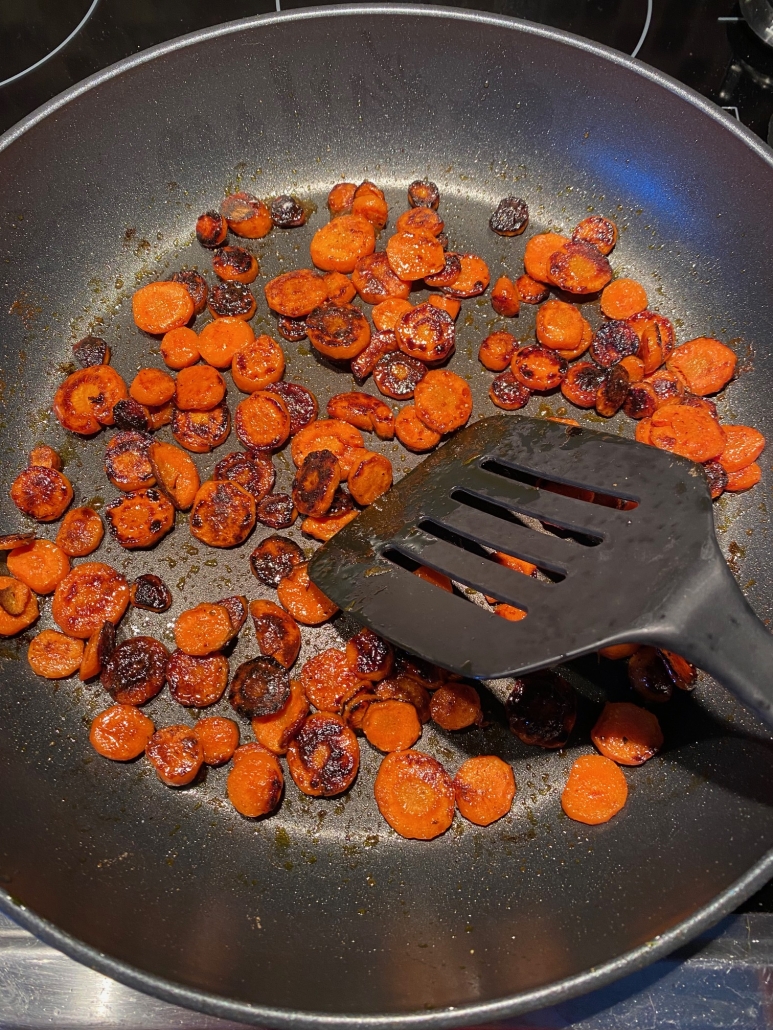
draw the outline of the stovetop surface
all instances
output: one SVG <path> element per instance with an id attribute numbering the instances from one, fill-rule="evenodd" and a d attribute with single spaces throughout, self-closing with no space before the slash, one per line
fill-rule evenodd
<path id="1" fill-rule="evenodd" d="M 745 23 L 734 0 L 454 0 L 456 6 L 520 17 L 576 33 L 637 57 L 691 87 L 724 108 L 762 138 L 773 145 L 773 48 L 766 46 Z M 1 0 L 0 5 L 0 133 L 52 97 L 91 74 L 127 56 L 180 35 L 218 23 L 281 9 L 319 6 L 319 0 L 149 0 Z M 740 908 L 742 913 L 773 912 L 773 881 Z M 623 1022 L 592 1021 L 594 1026 L 634 1024 L 628 1011 Z M 16 1026 L 5 1020 L 0 1002 L 0 1027 Z M 734 963 L 730 952 L 721 960 L 729 969 Z M 138 1011 L 136 1025 L 149 1025 Z M 771 975 L 766 951 L 766 980 Z M 25 951 L 28 970 L 32 951 Z M 552 1026 L 552 1020 L 542 1018 L 543 1025 Z M 707 1020 L 705 1026 L 720 1025 Z"/>

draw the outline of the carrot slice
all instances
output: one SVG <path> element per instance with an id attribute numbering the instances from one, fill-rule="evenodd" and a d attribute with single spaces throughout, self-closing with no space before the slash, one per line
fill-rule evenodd
<path id="1" fill-rule="evenodd" d="M 279 344 L 268 335 L 261 335 L 240 348 L 234 355 L 231 370 L 234 383 L 241 392 L 252 393 L 280 380 L 284 372 L 285 366 L 284 352 Z"/>
<path id="2" fill-rule="evenodd" d="M 399 278 L 390 266 L 387 254 L 382 251 L 371 254 L 359 259 L 352 274 L 352 282 L 361 298 L 367 303 L 376 305 L 387 299 L 398 299 L 407 300 L 410 293 L 410 283 Z"/>
<path id="3" fill-rule="evenodd" d="M 406 282 L 416 281 L 441 271 L 445 265 L 445 253 L 441 244 L 435 237 L 428 234 L 416 232 L 398 232 L 388 239 L 386 250 L 389 265 L 396 276 Z"/>
<path id="4" fill-rule="evenodd" d="M 557 354 L 566 361 L 573 361 L 581 356 L 588 350 L 592 343 L 594 334 L 589 322 L 583 318 L 583 332 L 580 342 L 576 347 L 569 349 L 558 349 Z"/>
<path id="5" fill-rule="evenodd" d="M 379 497 L 386 493 L 392 485 L 393 473 L 391 462 L 386 456 L 364 449 L 353 451 L 348 479 L 349 492 L 356 503 L 363 506 L 369 505 Z"/>
<path id="6" fill-rule="evenodd" d="M 69 479 L 56 469 L 42 466 L 33 466 L 22 470 L 11 485 L 10 498 L 20 511 L 39 522 L 50 522 L 59 519 L 72 501 L 73 491 Z"/>
<path id="7" fill-rule="evenodd" d="M 353 452 L 364 447 L 364 441 L 361 433 L 354 426 L 338 419 L 330 418 L 313 421 L 294 436 L 291 443 L 291 456 L 295 466 L 300 468 L 309 452 L 319 450 L 328 450 L 335 455 L 339 462 L 343 480 L 348 477 L 351 466 Z"/>
<path id="8" fill-rule="evenodd" d="M 253 718 L 251 724 L 257 742 L 274 754 L 279 755 L 286 754 L 290 744 L 301 728 L 310 712 L 310 707 L 298 680 L 290 680 L 290 697 L 284 707 L 277 712 L 270 715 Z"/>
<path id="9" fill-rule="evenodd" d="M 368 219 L 357 214 L 344 214 L 319 229 L 312 239 L 310 246 L 311 257 L 315 266 L 325 271 L 352 272 L 359 259 L 375 251 L 375 229 Z"/>
<path id="10" fill-rule="evenodd" d="M 38 595 L 45 595 L 53 592 L 57 586 L 70 570 L 70 562 L 68 556 L 60 546 L 48 540 L 38 539 L 29 544 L 13 549 L 7 556 L 6 561 L 10 574 L 26 585 Z"/>
<path id="11" fill-rule="evenodd" d="M 607 285 L 602 292 L 600 302 L 602 312 L 609 318 L 623 320 L 638 314 L 647 308 L 648 300 L 645 288 L 635 280 L 628 278 L 620 278 Z"/>
<path id="12" fill-rule="evenodd" d="M 101 518 L 96 511 L 89 507 L 80 507 L 71 510 L 64 517 L 57 533 L 56 542 L 66 554 L 72 557 L 83 557 L 97 549 L 104 536 L 104 529 Z"/>
<path id="13" fill-rule="evenodd" d="M 443 292 L 452 297 L 462 299 L 473 297 L 483 293 L 489 284 L 490 280 L 490 271 L 485 261 L 477 255 L 469 253 L 457 254 L 461 267 L 460 275 L 455 278 L 452 283 L 443 286 Z"/>
<path id="14" fill-rule="evenodd" d="M 395 434 L 400 442 L 409 450 L 418 454 L 433 449 L 441 441 L 441 435 L 428 427 L 417 417 L 415 406 L 409 405 L 402 408 L 395 419 Z"/>
<path id="15" fill-rule="evenodd" d="M 155 440 L 148 449 L 148 456 L 154 476 L 160 488 L 177 510 L 187 510 L 193 503 L 200 486 L 200 479 L 197 468 L 191 458 L 182 450 L 174 445 Z"/>
<path id="16" fill-rule="evenodd" d="M 539 304 L 546 300 L 549 295 L 549 288 L 542 283 L 534 279 L 529 274 L 524 274 L 517 279 L 515 284 L 518 296 L 521 302 L 534 305 Z"/>
<path id="17" fill-rule="evenodd" d="M 31 450 L 28 463 L 29 467 L 36 466 L 46 467 L 61 471 L 62 467 L 62 460 L 58 453 L 52 448 L 47 445 L 38 445 Z"/>
<path id="18" fill-rule="evenodd" d="M 325 278 L 311 269 L 297 269 L 280 275 L 269 281 L 264 288 L 266 298 L 269 308 L 281 315 L 293 318 L 303 318 L 328 300 L 328 288 Z"/>
<path id="19" fill-rule="evenodd" d="M 290 669 L 299 655 L 301 644 L 301 634 L 295 619 L 287 612 L 270 600 L 255 600 L 250 603 L 249 612 L 254 624 L 256 637 L 261 654 L 272 658 L 286 669 Z"/>
<path id="20" fill-rule="evenodd" d="M 755 462 L 765 448 L 765 437 L 757 430 L 751 427 L 740 425 L 723 425 L 726 438 L 725 447 L 718 460 L 728 474 L 739 472 Z"/>
<path id="21" fill-rule="evenodd" d="M 491 294 L 491 304 L 496 313 L 504 317 L 514 317 L 519 314 L 520 306 L 519 290 L 509 277 L 503 276 L 496 281 Z"/>
<path id="22" fill-rule="evenodd" d="M 444 222 L 434 209 L 430 207 L 413 207 L 403 213 L 396 219 L 395 228 L 397 232 L 423 232 L 436 237 L 444 230 Z"/>
<path id="23" fill-rule="evenodd" d="M 259 267 L 257 259 L 242 247 L 225 246 L 215 251 L 213 258 L 213 271 L 220 280 L 228 282 L 239 282 L 243 284 L 250 284 L 257 278 Z"/>
<path id="24" fill-rule="evenodd" d="M 396 324 L 400 317 L 410 311 L 413 307 L 409 301 L 398 297 L 389 297 L 374 306 L 371 312 L 371 316 L 377 331 L 394 330 Z"/>
<path id="25" fill-rule="evenodd" d="M 421 736 L 421 725 L 415 707 L 407 702 L 396 700 L 385 700 L 370 705 L 363 719 L 362 728 L 368 742 L 382 752 L 393 752 L 404 751 L 412 747 Z"/>
<path id="26" fill-rule="evenodd" d="M 479 694 L 475 688 L 462 682 L 449 682 L 440 687 L 433 695 L 431 703 L 431 716 L 434 722 L 445 730 L 454 731 L 464 729 L 475 724 L 479 725 L 483 719 Z"/>
<path id="27" fill-rule="evenodd" d="M 178 724 L 157 730 L 148 742 L 145 751 L 147 757 L 161 781 L 171 787 L 180 787 L 192 782 L 198 774 L 203 763 L 203 748 L 197 737 L 193 727 Z"/>
<path id="28" fill-rule="evenodd" d="M 728 473 L 727 482 L 724 488 L 731 492 L 741 492 L 749 489 L 756 485 L 761 479 L 761 471 L 760 467 L 757 463 L 753 463 L 743 469 L 736 472 Z"/>
<path id="29" fill-rule="evenodd" d="M 660 751 L 663 745 L 663 734 L 657 718 L 653 713 L 637 705 L 626 702 L 606 703 L 591 733 L 591 739 L 601 754 L 621 765 L 630 766 L 641 765 Z"/>
<path id="30" fill-rule="evenodd" d="M 333 360 L 348 360 L 356 357 L 367 347 L 371 337 L 370 326 L 360 310 L 350 305 L 336 305 L 328 304 L 314 310 L 307 318 L 306 325 L 307 334 L 314 348 L 324 356 Z"/>
<path id="31" fill-rule="evenodd" d="M 97 715 L 91 723 L 89 738 L 91 745 L 101 756 L 116 761 L 129 761 L 141 756 L 155 731 L 153 721 L 133 705 L 116 704 Z"/>
<path id="32" fill-rule="evenodd" d="M 207 655 L 220 651 L 233 638 L 233 625 L 227 608 L 218 604 L 203 603 L 181 613 L 175 622 L 174 633 L 176 644 L 179 650 L 194 657 Z"/>
<path id="33" fill-rule="evenodd" d="M 367 219 L 377 231 L 383 229 L 388 219 L 388 208 L 383 191 L 372 183 L 366 180 L 356 188 L 352 202 L 351 211 L 353 215 L 358 215 Z"/>
<path id="34" fill-rule="evenodd" d="M 227 791 L 230 802 L 239 814 L 248 818 L 258 818 L 268 815 L 276 809 L 280 803 L 284 785 L 284 779 L 282 770 L 276 757 L 267 751 L 254 749 L 244 752 L 244 748 L 238 748 L 234 755 L 234 763 L 227 777 Z"/>
<path id="35" fill-rule="evenodd" d="M 88 638 L 107 620 L 117 626 L 129 603 L 129 586 L 124 576 L 106 564 L 97 562 L 79 564 L 60 582 L 55 590 L 51 609 L 54 620 L 66 634 L 81 638 Z"/>
<path id="36" fill-rule="evenodd" d="M 151 334 L 160 335 L 184 326 L 190 321 L 194 313 L 194 304 L 189 292 L 181 283 L 170 281 L 151 282 L 134 293 L 132 300 L 132 308 L 135 324 L 142 330 Z"/>
<path id="37" fill-rule="evenodd" d="M 88 436 L 98 432 L 101 427 L 114 424 L 113 409 L 118 402 L 128 398 L 128 390 L 122 377 L 108 365 L 95 365 L 77 371 L 68 376 L 55 393 L 52 409 L 56 417 L 65 428 L 77 434 Z"/>
<path id="38" fill-rule="evenodd" d="M 597 825 L 608 821 L 624 807 L 628 793 L 627 783 L 621 770 L 613 761 L 601 755 L 582 755 L 574 762 L 566 785 L 561 796 L 562 807 L 567 816 L 576 821 L 591 825 Z"/>
<path id="39" fill-rule="evenodd" d="M 537 314 L 536 325 L 536 332 L 537 338 L 542 345 L 554 349 L 567 349 L 571 350 L 579 346 L 583 337 L 585 320 L 579 311 L 574 305 L 558 300 L 550 300 L 540 306 Z"/>
<path id="40" fill-rule="evenodd" d="M 233 720 L 216 716 L 210 716 L 198 720 L 194 728 L 195 733 L 202 747 L 204 764 L 211 766 L 217 766 L 225 764 L 232 758 L 239 744 L 239 727 Z"/>
<path id="41" fill-rule="evenodd" d="M 359 768 L 359 745 L 353 731 L 336 715 L 329 712 L 316 712 L 308 717 L 288 749 L 287 756 L 288 767 L 295 783 L 302 792 L 310 796 L 334 796 L 343 792 L 353 783 Z"/>
<path id="42" fill-rule="evenodd" d="M 680 374 L 683 378 L 690 392 L 701 397 L 718 392 L 732 379 L 737 363 L 737 356 L 729 347 L 712 338 L 700 337 L 689 341 L 675 348 L 667 361 L 667 368 Z"/>
<path id="43" fill-rule="evenodd" d="M 0 603 L 0 637 L 8 637 L 16 635 L 26 629 L 39 618 L 39 608 L 36 596 L 23 584 L 11 577 L 5 576 L 0 576 L 0 595 L 5 591 L 12 592 L 14 598 L 19 597 L 25 601 L 24 606 L 18 614 L 8 611 L 4 604 Z M 18 610 L 17 605 L 12 605 L 13 609 Z"/>
<path id="44" fill-rule="evenodd" d="M 511 370 L 516 380 L 529 390 L 543 392 L 552 390 L 560 386 L 568 370 L 567 362 L 556 351 L 537 345 L 519 348 L 511 359 Z"/>
<path id="45" fill-rule="evenodd" d="M 148 406 L 162 406 L 171 400 L 175 392 L 175 380 L 165 372 L 159 369 L 151 368 L 144 368 L 139 370 L 129 388 L 129 395 L 139 403 Z"/>
<path id="46" fill-rule="evenodd" d="M 31 596 L 30 586 L 15 579 L 8 579 L 8 585 L 0 589 L 0 606 L 5 614 L 16 617 L 22 615 L 29 603 Z"/>
<path id="47" fill-rule="evenodd" d="M 342 273 L 334 271 L 326 274 L 323 278 L 327 292 L 328 300 L 335 304 L 348 304 L 354 299 L 357 293 L 356 287 L 350 279 Z"/>
<path id="48" fill-rule="evenodd" d="M 428 298 L 427 303 L 449 315 L 452 319 L 456 319 L 461 309 L 461 302 L 454 298 L 438 294 L 431 294 Z"/>
<path id="49" fill-rule="evenodd" d="M 226 197 L 220 204 L 220 214 L 227 220 L 228 228 L 238 236 L 252 239 L 265 237 L 272 228 L 272 220 L 267 204 L 245 191 L 240 191 Z"/>
<path id="50" fill-rule="evenodd" d="M 254 527 L 257 517 L 257 508 L 254 496 L 234 480 L 209 480 L 200 487 L 194 499 L 189 523 L 191 534 L 199 540 L 211 547 L 228 548 L 237 546 L 245 541 Z"/>
<path id="51" fill-rule="evenodd" d="M 176 379 L 174 395 L 176 409 L 183 411 L 209 411 L 221 404 L 226 394 L 226 382 L 218 370 L 208 365 L 197 365 L 180 370 Z"/>
<path id="52" fill-rule="evenodd" d="M 626 644 L 612 645 L 608 647 L 600 649 L 598 653 L 603 657 L 609 660 L 621 660 L 630 657 L 638 651 L 641 646 L 640 644 L 632 643 Z"/>
<path id="53" fill-rule="evenodd" d="M 254 339 L 254 331 L 245 319 L 232 316 L 226 316 L 215 320 L 203 327 L 198 338 L 198 348 L 204 361 L 218 369 L 225 369 L 231 367 L 234 355 Z"/>
<path id="54" fill-rule="evenodd" d="M 235 411 L 234 422 L 238 438 L 245 447 L 263 450 L 277 450 L 289 439 L 291 423 L 289 411 L 285 403 L 279 395 L 265 391 L 256 391 L 240 402 Z"/>
<path id="55" fill-rule="evenodd" d="M 74 674 L 80 666 L 84 649 L 83 640 L 69 637 L 55 630 L 47 629 L 38 634 L 30 643 L 27 655 L 28 661 L 36 675 L 50 679 L 66 678 Z"/>
<path id="56" fill-rule="evenodd" d="M 332 187 L 328 194 L 327 205 L 332 217 L 350 212 L 357 187 L 354 183 L 343 182 L 345 183 L 339 183 Z"/>
<path id="57" fill-rule="evenodd" d="M 494 606 L 494 613 L 499 617 L 516 622 L 521 621 L 527 617 L 527 613 L 523 610 L 514 606 L 504 603 L 499 603 Z"/>
<path id="58" fill-rule="evenodd" d="M 612 279 L 612 270 L 608 260 L 595 246 L 581 241 L 571 241 L 551 256 L 549 267 L 550 281 L 565 291 L 575 294 L 584 294 L 595 293 L 603 289 Z"/>
<path id="59" fill-rule="evenodd" d="M 575 228 L 572 234 L 572 240 L 590 243 L 599 249 L 602 254 L 609 255 L 617 242 L 618 234 L 617 226 L 611 220 L 599 215 L 592 215 L 582 220 Z"/>
<path id="60" fill-rule="evenodd" d="M 553 254 L 569 242 L 566 236 L 554 233 L 543 233 L 532 237 L 526 244 L 524 255 L 524 264 L 526 273 L 531 279 L 541 283 L 552 283 L 550 276 L 550 260 Z"/>
<path id="61" fill-rule="evenodd" d="M 454 790 L 451 778 L 441 764 L 431 756 L 412 750 L 387 754 L 375 778 L 374 795 L 380 812 L 388 824 L 401 836 L 409 839 L 430 840 L 445 832 L 452 825 L 455 809 Z"/>
<path id="62" fill-rule="evenodd" d="M 324 595 L 310 580 L 308 575 L 307 562 L 296 566 L 290 574 L 281 580 L 277 588 L 277 593 L 280 604 L 302 625 L 318 625 L 330 619 L 338 610 L 337 606 Z"/>
<path id="63" fill-rule="evenodd" d="M 327 407 L 328 414 L 331 418 L 344 421 L 366 432 L 375 431 L 379 439 L 392 439 L 394 435 L 394 416 L 389 406 L 381 400 L 363 392 L 353 391 L 335 395 L 328 400 Z"/>
<path id="64" fill-rule="evenodd" d="M 414 392 L 414 403 L 417 416 L 429 429 L 442 434 L 449 433 L 463 426 L 471 416 L 473 408 L 472 396 L 470 388 L 466 381 L 456 374 L 445 369 L 437 369 L 429 371 L 417 385 Z"/>
<path id="65" fill-rule="evenodd" d="M 651 443 L 658 448 L 673 452 L 696 462 L 704 462 L 716 459 L 722 454 L 726 444 L 726 437 L 723 429 L 712 415 L 703 409 L 681 404 L 669 404 L 658 409 L 652 417 L 649 435 Z"/>
<path id="66" fill-rule="evenodd" d="M 628 374 L 630 383 L 638 383 L 643 379 L 645 372 L 645 366 L 643 361 L 638 357 L 634 355 L 629 355 L 621 360 L 619 364 L 625 369 Z"/>
<path id="67" fill-rule="evenodd" d="M 483 755 L 467 759 L 460 767 L 453 781 L 456 804 L 462 816 L 477 825 L 487 826 L 509 813 L 516 791 L 516 785 L 512 767 L 497 756 Z"/>
<path id="68" fill-rule="evenodd" d="M 340 713 L 344 705 L 363 685 L 363 678 L 359 676 L 351 669 L 345 652 L 337 648 L 328 648 L 309 659 L 303 666 L 300 673 L 299 680 L 305 696 L 309 703 L 321 711 Z"/>

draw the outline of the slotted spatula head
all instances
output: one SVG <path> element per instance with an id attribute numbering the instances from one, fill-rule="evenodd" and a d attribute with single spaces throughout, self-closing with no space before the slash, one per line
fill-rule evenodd
<path id="1" fill-rule="evenodd" d="M 550 421 L 510 415 L 485 418 L 464 430 L 434 453 L 321 548 L 309 565 L 310 578 L 340 607 L 394 643 L 445 668 L 469 677 L 487 679 L 525 673 L 616 643 L 647 640 L 670 646 L 685 633 L 693 592 L 709 582 L 707 574 L 729 577 L 714 532 L 711 500 L 703 469 L 683 458 L 617 436 Z M 508 621 L 464 596 L 467 588 L 527 611 L 522 621 Z M 545 574 L 536 579 L 491 560 L 494 550 L 534 563 Z M 452 594 L 412 574 L 418 564 L 448 575 L 462 590 Z M 580 487 L 586 500 L 554 492 L 563 487 Z"/>

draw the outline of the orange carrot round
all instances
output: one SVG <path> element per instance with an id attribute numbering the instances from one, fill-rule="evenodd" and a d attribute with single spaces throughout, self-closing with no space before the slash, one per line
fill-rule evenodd
<path id="1" fill-rule="evenodd" d="M 706 337 L 701 337 L 689 341 L 675 348 L 666 362 L 668 370 L 681 374 L 689 391 L 698 396 L 705 396 L 718 392 L 728 383 L 734 374 L 737 362 L 737 356 L 731 349 L 717 340 Z"/>
<path id="2" fill-rule="evenodd" d="M 648 302 L 646 290 L 641 284 L 630 278 L 618 278 L 605 287 L 601 294 L 600 303 L 602 312 L 609 318 L 623 320 L 638 314 L 647 308 Z"/>
<path id="3" fill-rule="evenodd" d="M 20 581 L 25 584 L 38 595 L 44 595 L 52 593 L 60 582 L 70 572 L 70 561 L 63 549 L 55 543 L 47 540 L 37 539 L 30 543 L 13 549 L 7 556 L 6 560 L 9 572 Z"/>
<path id="4" fill-rule="evenodd" d="M 175 390 L 175 380 L 162 370 L 153 368 L 144 368 L 139 370 L 129 388 L 129 395 L 139 403 L 148 406 L 160 406 L 165 404 L 173 398 Z"/>
<path id="5" fill-rule="evenodd" d="M 91 744 L 98 754 L 115 761 L 129 761 L 138 757 L 144 752 L 148 742 L 155 732 L 154 722 L 133 705 L 116 704 L 105 710 L 95 717 L 91 724 L 89 738 Z"/>
<path id="6" fill-rule="evenodd" d="M 389 753 L 382 763 L 376 776 L 374 787 L 375 798 L 380 812 L 389 825 L 401 836 L 409 839 L 430 840 L 445 832 L 453 822 L 455 806 L 453 783 L 443 766 L 433 757 L 414 750 Z"/>
<path id="7" fill-rule="evenodd" d="M 421 726 L 415 707 L 407 702 L 396 700 L 385 700 L 370 705 L 363 719 L 362 728 L 367 740 L 377 749 L 384 752 L 404 751 L 412 747 L 421 735 Z"/>
<path id="8" fill-rule="evenodd" d="M 462 816 L 469 821 L 478 825 L 487 826 L 501 818 L 510 811 L 516 791 L 516 785 L 512 767 L 501 759 L 492 755 L 470 757 L 461 765 L 453 781 L 456 804 Z"/>
<path id="9" fill-rule="evenodd" d="M 230 368 L 235 354 L 254 339 L 254 332 L 248 322 L 238 317 L 227 316 L 215 320 L 203 327 L 198 337 L 198 348 L 204 361 L 218 369 Z"/>
<path id="10" fill-rule="evenodd" d="M 628 794 L 627 782 L 620 768 L 608 758 L 601 755 L 581 755 L 572 766 L 567 783 L 561 795 L 562 808 L 569 818 L 590 825 L 596 825 L 607 822 L 624 807 Z"/>
<path id="11" fill-rule="evenodd" d="M 84 646 L 83 640 L 71 638 L 55 630 L 47 629 L 38 634 L 30 643 L 27 655 L 28 661 L 36 675 L 50 679 L 66 678 L 72 675 L 78 670 L 83 656 Z"/>
<path id="12" fill-rule="evenodd" d="M 181 283 L 169 281 L 159 281 L 150 283 L 135 292 L 132 299 L 132 308 L 135 324 L 142 330 L 151 334 L 160 335 L 184 326 L 189 322 L 194 313 L 194 304 L 189 292 Z"/>
<path id="13" fill-rule="evenodd" d="M 723 429 L 726 436 L 726 445 L 719 458 L 720 463 L 727 473 L 736 473 L 746 468 L 758 459 L 765 446 L 765 439 L 762 433 L 751 427 L 740 425 L 724 425 Z"/>
<path id="14" fill-rule="evenodd" d="M 612 702 L 606 704 L 591 732 L 591 738 L 600 753 L 620 765 L 631 766 L 640 765 L 659 752 L 663 744 L 663 734 L 656 716 L 651 712 L 637 705 L 626 702 Z"/>

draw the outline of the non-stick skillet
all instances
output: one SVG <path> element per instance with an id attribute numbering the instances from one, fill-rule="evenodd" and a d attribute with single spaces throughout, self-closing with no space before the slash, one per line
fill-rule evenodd
<path id="1" fill-rule="evenodd" d="M 770 241 L 773 236 L 773 154 L 700 97 L 629 59 L 567 35 L 501 17 L 428 8 L 372 6 L 313 10 L 234 23 L 158 47 L 91 78 L 34 114 L 0 141 L 0 344 L 2 355 L 3 482 L 7 485 L 38 439 L 61 447 L 80 500 L 99 504 L 113 496 L 100 470 L 104 439 L 69 441 L 48 414 L 52 392 L 67 368 L 72 341 L 95 329 L 110 341 L 117 369 L 129 376 L 157 345 L 132 327 L 128 299 L 138 284 L 209 259 L 192 241 L 195 216 L 237 185 L 263 196 L 292 191 L 320 207 L 303 230 L 273 234 L 255 246 L 265 278 L 306 263 L 309 237 L 323 219 L 325 192 L 335 180 L 371 178 L 385 187 L 394 214 L 402 208 L 406 183 L 421 174 L 438 181 L 451 245 L 484 254 L 496 274 L 519 271 L 524 242 L 491 235 L 486 221 L 496 199 L 513 192 L 529 201 L 533 228 L 569 228 L 590 210 L 611 214 L 623 230 L 613 264 L 646 284 L 654 306 L 676 321 L 680 340 L 705 332 L 735 343 L 744 369 L 723 403 L 724 417 L 756 425 L 773 440 Z M 3 642 L 0 699 L 0 874 L 2 907 L 24 925 L 76 958 L 144 991 L 225 1017 L 272 1026 L 450 1026 L 498 1018 L 580 993 L 653 960 L 728 912 L 773 872 L 773 752 L 768 734 L 710 681 L 659 710 L 668 746 L 662 756 L 628 775 L 632 793 L 625 811 L 606 827 L 583 827 L 562 817 L 557 795 L 603 697 L 627 697 L 623 667 L 587 658 L 567 670 L 582 696 L 580 724 L 566 753 L 549 753 L 519 745 L 492 706 L 492 727 L 451 737 L 427 729 L 421 745 L 454 770 L 466 755 L 494 750 L 514 764 L 519 791 L 511 816 L 483 831 L 460 821 L 434 844 L 407 842 L 390 833 L 377 813 L 370 788 L 378 759 L 366 746 L 356 789 L 331 802 L 301 797 L 290 783 L 280 813 L 262 823 L 245 822 L 225 802 L 223 770 L 183 792 L 164 789 L 141 761 L 124 767 L 96 759 L 87 743 L 87 724 L 105 702 L 99 686 L 37 681 L 28 671 L 25 638 Z M 103 556 L 129 573 L 160 571 L 175 593 L 175 607 L 163 617 L 130 611 L 122 629 L 167 637 L 174 615 L 193 601 L 239 591 L 262 597 L 243 551 L 218 553 L 198 548 L 183 521 L 154 552 L 129 554 L 108 543 Z M 770 485 L 768 458 L 761 487 L 715 506 L 721 542 L 752 604 L 764 618 L 773 613 L 768 534 Z M 479 340 L 496 321 L 486 298 L 465 305 L 454 368 L 470 378 L 478 413 L 488 413 L 488 375 L 474 360 Z M 312 357 L 304 344 L 288 348 L 288 376 L 326 397 L 351 381 Z M 306 654 L 351 631 L 344 621 L 307 635 Z M 151 706 L 158 723 L 180 721 L 180 710 L 162 697 Z M 3 492 L 1 517 L 9 528 L 21 525 Z M 547 397 L 529 410 L 558 413 L 561 398 Z M 262 303 L 254 326 L 275 329 Z M 531 334 L 533 313 L 524 312 L 517 332 Z M 244 633 L 234 663 L 253 653 Z M 280 483 L 289 481 L 289 463 L 278 456 Z M 619 569 L 636 591 L 636 568 Z M 208 474 L 219 453 L 200 461 Z"/>

